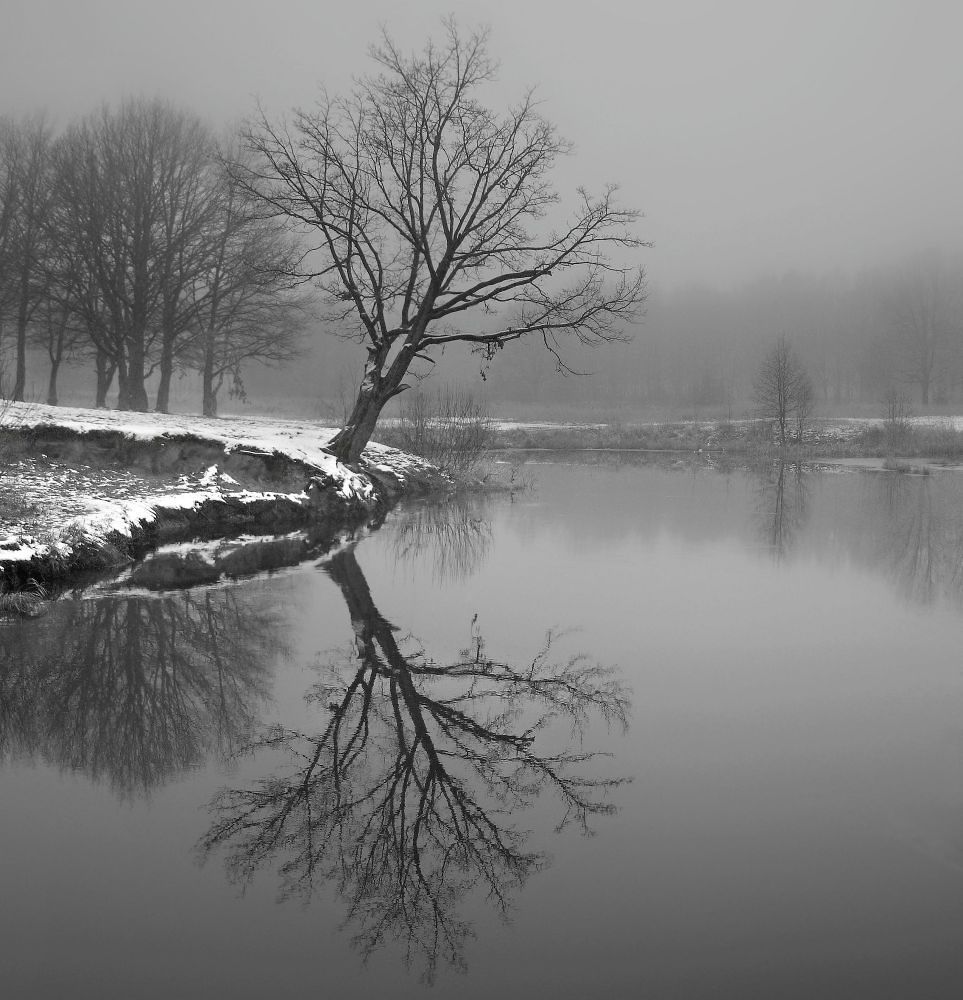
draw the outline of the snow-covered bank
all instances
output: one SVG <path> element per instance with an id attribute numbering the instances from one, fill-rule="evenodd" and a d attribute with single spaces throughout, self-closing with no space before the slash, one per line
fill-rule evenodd
<path id="1" fill-rule="evenodd" d="M 310 421 L 239 418 L 206 419 L 177 415 L 128 413 L 5 403 L 0 418 L 5 437 L 0 475 L 0 585 L 9 588 L 47 581 L 84 569 L 102 569 L 171 539 L 219 536 L 244 531 L 277 532 L 325 521 L 361 525 L 403 494 L 452 486 L 436 469 L 416 457 L 375 444 L 366 449 L 360 470 L 348 469 L 323 449 L 335 431 Z"/>

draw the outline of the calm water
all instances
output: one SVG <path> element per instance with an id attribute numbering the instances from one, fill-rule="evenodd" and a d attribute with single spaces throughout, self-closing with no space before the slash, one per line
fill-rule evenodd
<path id="1" fill-rule="evenodd" d="M 41 620 L 0 625 L 0 988 L 6 997 L 259 997 L 268 995 L 530 997 L 955 997 L 963 983 L 963 474 L 925 476 L 774 469 L 752 474 L 608 460 L 527 464 L 536 491 L 439 510 L 420 506 L 395 512 L 381 530 L 328 558 L 225 586 L 161 593 L 126 590 L 60 602 Z"/>

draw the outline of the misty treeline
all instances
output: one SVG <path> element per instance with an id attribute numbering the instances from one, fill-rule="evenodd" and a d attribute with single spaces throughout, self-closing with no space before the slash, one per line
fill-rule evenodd
<path id="1" fill-rule="evenodd" d="M 917 411 L 957 403 L 963 398 L 963 256 L 935 250 L 908 252 L 901 260 L 855 273 L 796 273 L 763 277 L 726 291 L 695 285 L 668 291 L 650 288 L 644 320 L 635 327 L 631 343 L 612 345 L 603 352 L 585 352 L 573 363 L 594 377 L 559 379 L 534 351 L 516 350 L 511 359 L 497 359 L 486 376 L 489 399 L 623 410 L 628 414 L 741 417 L 754 412 L 754 381 L 767 354 L 782 337 L 790 344 L 813 383 L 817 412 L 878 414 L 895 392 Z"/>
<path id="2" fill-rule="evenodd" d="M 129 100 L 116 107 L 105 107 L 57 133 L 43 115 L 0 120 L 0 345 L 4 364 L 2 389 L 19 401 L 27 390 L 27 359 L 47 357 L 47 402 L 58 401 L 58 376 L 64 363 L 87 368 L 100 407 L 115 385 L 119 409 L 148 410 L 148 383 L 155 392 L 154 408 L 167 412 L 174 375 L 195 371 L 201 375 L 204 414 L 216 414 L 219 389 L 243 395 L 242 367 L 249 361 L 280 363 L 295 357 L 305 316 L 303 297 L 287 278 L 297 248 L 278 223 L 258 217 L 255 205 L 236 185 L 224 164 L 244 156 L 231 137 L 218 136 L 195 115 L 159 100 Z"/>

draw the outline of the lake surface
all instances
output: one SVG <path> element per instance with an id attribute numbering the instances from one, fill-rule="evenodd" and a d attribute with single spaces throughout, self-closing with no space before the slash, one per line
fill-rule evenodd
<path id="1" fill-rule="evenodd" d="M 58 602 L 42 620 L 0 624 L 0 986 L 6 997 L 260 997 L 266 995 L 524 997 L 959 997 L 963 971 L 963 475 L 920 476 L 780 467 L 750 473 L 602 457 L 525 463 L 535 488 L 519 495 L 396 510 L 380 530 L 318 561 L 224 585 L 158 593 L 122 589 Z"/>

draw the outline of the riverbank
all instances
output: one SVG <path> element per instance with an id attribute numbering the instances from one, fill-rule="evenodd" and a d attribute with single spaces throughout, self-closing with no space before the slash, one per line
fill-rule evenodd
<path id="1" fill-rule="evenodd" d="M 120 567 L 166 543 L 190 540 L 244 538 L 311 529 L 310 552 L 337 543 L 339 533 L 355 531 L 380 518 L 400 497 L 454 490 L 454 482 L 422 459 L 381 445 L 369 445 L 357 470 L 345 467 L 323 449 L 336 431 L 315 422 L 232 417 L 219 419 L 4 403 L 0 421 L 0 592 L 26 591 L 41 597 L 52 586 L 83 573 Z M 237 561 L 221 566 L 212 561 L 212 571 L 229 573 Z M 20 599 L 15 610 L 30 607 Z"/>
<path id="2" fill-rule="evenodd" d="M 960 461 L 963 457 L 963 417 L 918 417 L 897 421 L 861 418 L 833 418 L 808 420 L 800 437 L 781 449 L 772 421 L 756 419 L 654 422 L 646 423 L 567 423 L 496 421 L 494 427 L 494 446 L 501 449 L 547 449 L 563 451 L 597 449 L 631 451 L 716 453 L 756 460 L 777 459 L 782 456 L 797 460 L 824 460 L 866 458 L 891 459 L 927 459 L 935 461 Z"/>
<path id="3" fill-rule="evenodd" d="M 0 595 L 6 593 L 13 610 L 27 610 L 53 588 L 89 572 L 120 571 L 148 553 L 160 554 L 156 586 L 177 585 L 178 575 L 161 551 L 172 544 L 223 541 L 229 545 L 208 547 L 192 562 L 191 578 L 220 579 L 264 558 L 269 535 L 282 539 L 267 557 L 268 565 L 302 551 L 316 557 L 353 532 L 375 525 L 399 498 L 455 491 L 453 480 L 422 459 L 383 445 L 370 443 L 358 469 L 347 469 L 323 449 L 336 431 L 315 421 L 258 417 L 203 417 L 95 410 L 3 402 L 0 406 Z M 812 420 L 799 442 L 780 450 L 769 421 L 691 421 L 638 424 L 576 424 L 495 421 L 493 448 L 522 450 L 646 452 L 696 456 L 708 461 L 873 461 L 892 471 L 919 471 L 919 462 L 950 463 L 963 460 L 963 418 L 917 418 L 896 423 L 866 419 Z M 249 545 L 256 558 L 242 554 Z"/>

